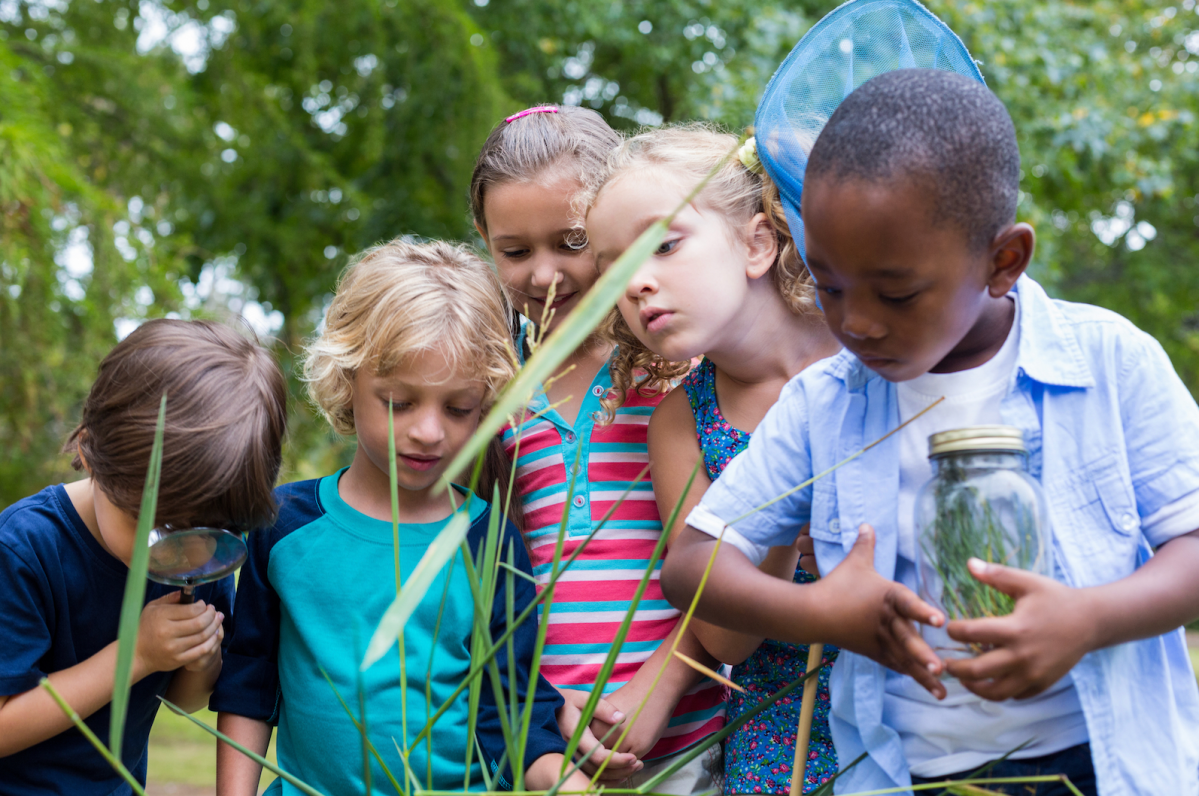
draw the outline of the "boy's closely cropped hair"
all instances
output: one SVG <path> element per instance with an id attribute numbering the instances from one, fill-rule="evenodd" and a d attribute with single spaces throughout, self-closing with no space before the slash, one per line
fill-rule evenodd
<path id="1" fill-rule="evenodd" d="M 161 399 L 166 396 L 165 429 L 155 527 L 168 531 L 204 526 L 243 531 L 271 522 L 276 511 L 272 490 L 281 462 L 281 446 L 286 424 L 286 385 L 274 358 L 252 338 L 220 324 L 203 321 L 153 320 L 138 327 L 104 358 L 67 445 L 85 479 L 44 489 L 0 513 L 0 757 L 0 790 L 7 794 L 129 794 L 130 788 L 38 684 L 46 677 L 101 741 L 107 743 L 115 673 L 118 626 Z M 190 712 L 205 706 L 222 666 L 223 619 L 231 614 L 233 577 L 195 588 L 195 603 L 181 604 L 178 588 L 147 582 L 140 622 L 121 761 L 143 785 L 147 771 L 148 737 L 162 696 Z"/>
<path id="2" fill-rule="evenodd" d="M 844 650 L 832 673 L 832 733 L 841 760 L 867 756 L 837 780 L 839 793 L 891 788 L 964 777 L 986 766 L 989 776 L 1065 775 L 1084 794 L 1199 793 L 1199 694 L 1181 626 L 1199 616 L 1199 410 L 1158 342 L 1120 316 L 1096 307 L 1054 300 L 1026 272 L 1034 251 L 1035 231 L 1016 220 L 1020 163 L 1015 131 L 1003 104 L 980 82 L 946 72 L 912 69 L 875 76 L 849 95 L 828 121 L 808 156 L 801 201 L 806 257 L 829 328 L 846 350 L 792 379 L 740 455 L 705 495 L 664 565 L 663 588 L 676 606 L 690 602 L 719 536 L 724 536 L 696 615 L 725 626 L 796 642 L 830 641 Z M 952 620 L 915 596 L 923 550 L 913 511 L 921 486 L 930 479 L 929 437 L 941 431 L 1007 425 L 1024 444 L 1026 471 L 1045 493 L 1051 577 L 974 558 L 969 576 L 1015 599 L 1010 614 Z M 770 546 L 786 543 L 808 522 L 822 579 L 805 587 L 773 580 L 756 569 Z M 790 491 L 886 436 L 884 440 L 805 489 Z M 1000 792 L 1024 793 L 1025 784 L 995 785 Z M 893 583 L 863 588 L 876 572 Z M 970 648 L 974 654 L 949 655 L 952 646 Z M 1036 792 L 1066 794 L 1061 783 Z"/>

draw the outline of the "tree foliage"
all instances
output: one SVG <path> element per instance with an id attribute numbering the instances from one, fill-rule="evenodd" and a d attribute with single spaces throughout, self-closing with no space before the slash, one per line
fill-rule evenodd
<path id="1" fill-rule="evenodd" d="M 122 329 L 153 315 L 247 314 L 277 335 L 286 368 L 316 323 L 346 256 L 393 235 L 470 238 L 466 190 L 474 155 L 489 130 L 504 114 L 538 102 L 562 100 L 597 107 L 619 128 L 701 118 L 744 129 L 770 74 L 806 29 L 837 4 L 818 0 L 566 0 L 347 0 L 334 4 L 297 0 L 255 4 L 220 0 L 5 0 L 0 5 L 0 440 L 0 506 L 64 475 L 65 459 L 56 455 L 100 360 Z M 1199 25 L 1194 0 L 1100 0 L 1046 4 L 1034 0 L 936 1 L 927 5 L 960 34 L 1016 121 L 1024 164 L 1020 213 L 1039 230 L 1035 273 L 1058 295 L 1112 307 L 1161 339 L 1193 393 L 1199 391 L 1199 274 L 1189 265 L 1199 251 L 1199 168 L 1197 144 Z M 345 454 L 298 399 L 287 461 L 294 474 L 325 473 Z"/>

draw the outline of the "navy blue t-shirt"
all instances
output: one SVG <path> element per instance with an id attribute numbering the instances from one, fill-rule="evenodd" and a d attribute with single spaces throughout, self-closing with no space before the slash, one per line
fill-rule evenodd
<path id="1" fill-rule="evenodd" d="M 0 694 L 16 695 L 37 687 L 41 677 L 86 661 L 116 639 L 128 568 L 101 547 L 72 505 L 62 485 L 47 488 L 10 506 L 0 516 Z M 0 792 L 6 796 L 53 793 L 80 794 L 126 794 L 132 791 L 74 726 L 63 733 L 0 760 Z M 159 704 L 157 695 L 166 693 L 172 673 L 153 674 L 133 685 L 122 749 L 123 763 L 143 784 L 146 778 L 148 735 Z M 234 578 L 196 588 L 196 596 L 230 617 Z M 110 707 L 106 705 L 85 721 L 105 745 L 109 737 Z M 147 581 L 146 602 L 179 589 Z"/>

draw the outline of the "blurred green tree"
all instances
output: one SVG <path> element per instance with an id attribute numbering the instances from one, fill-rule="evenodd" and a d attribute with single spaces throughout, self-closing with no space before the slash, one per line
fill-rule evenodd
<path id="1" fill-rule="evenodd" d="M 396 234 L 469 238 L 466 186 L 475 153 L 490 127 L 506 113 L 545 100 L 595 106 L 619 128 L 703 118 L 738 129 L 751 125 L 755 105 L 772 71 L 809 26 L 837 4 L 823 0 L 604 0 L 349 0 L 336 4 L 295 1 L 253 4 L 221 0 L 110 0 L 87 2 L 0 1 L 0 446 L 0 506 L 64 475 L 65 459 L 56 455 L 99 360 L 121 330 L 150 315 L 243 313 L 276 335 L 285 368 L 312 331 L 346 256 Z M 1100 0 L 1046 4 L 1033 0 L 933 1 L 927 5 L 961 35 L 1016 121 L 1024 162 L 1020 216 L 1036 224 L 1040 237 L 1035 272 L 1057 295 L 1112 307 L 1161 339 L 1193 393 L 1199 392 L 1199 272 L 1189 265 L 1199 252 L 1198 19 L 1194 0 Z M 300 400 L 288 449 L 289 474 L 327 473 L 346 454 Z"/>

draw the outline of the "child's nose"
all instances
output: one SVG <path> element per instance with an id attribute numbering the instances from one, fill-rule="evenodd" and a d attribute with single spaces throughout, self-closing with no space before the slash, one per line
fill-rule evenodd
<path id="1" fill-rule="evenodd" d="M 630 300 L 635 301 L 639 298 L 654 294 L 658 289 L 658 285 L 649 268 L 641 267 L 633 276 L 626 288 L 626 294 Z"/>
<path id="2" fill-rule="evenodd" d="M 441 441 L 444 437 L 444 429 L 437 411 L 432 409 L 421 413 L 409 428 L 408 436 L 414 441 L 424 445 L 432 445 Z"/>
<path id="3" fill-rule="evenodd" d="M 882 337 L 881 326 L 873 321 L 868 314 L 862 312 L 851 306 L 847 306 L 842 320 L 841 327 L 844 334 L 854 339 L 866 339 Z"/>
<path id="4" fill-rule="evenodd" d="M 547 255 L 534 255 L 533 268 L 531 279 L 532 285 L 539 289 L 548 290 L 550 285 L 560 282 L 564 277 L 558 266 L 554 257 Z"/>

